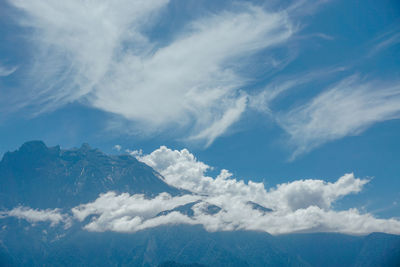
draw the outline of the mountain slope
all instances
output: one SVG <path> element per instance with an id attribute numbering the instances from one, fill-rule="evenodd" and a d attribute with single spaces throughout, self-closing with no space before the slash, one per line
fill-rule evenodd
<path id="1" fill-rule="evenodd" d="M 107 232 L 102 233 L 85 231 L 81 229 L 71 229 L 58 238 L 50 238 L 51 234 L 38 227 L 28 227 L 27 223 L 21 222 L 20 227 L 11 227 L 6 235 L 4 230 L 0 230 L 0 238 L 4 244 L 0 245 L 0 266 L 27 266 L 157 266 L 164 262 L 169 261 L 184 264 L 201 264 L 207 266 L 300 266 L 306 267 L 331 266 L 352 267 L 365 266 L 398 267 L 400 262 L 399 254 L 400 236 L 381 234 L 373 234 L 366 236 L 352 236 L 340 234 L 325 233 L 317 234 L 294 234 L 282 236 L 272 236 L 266 233 L 250 231 L 207 232 L 200 226 L 179 225 L 175 226 L 163 226 L 145 230 L 130 234 Z M 14 225 L 19 224 L 14 221 Z"/>
<path id="2" fill-rule="evenodd" d="M 57 146 L 48 148 L 42 141 L 32 141 L 24 144 L 16 151 L 6 153 L 0 163 L 0 208 L 11 208 L 17 205 L 25 205 L 35 208 L 69 208 L 96 199 L 100 193 L 104 193 L 111 190 L 117 192 L 142 193 L 148 196 L 153 196 L 163 192 L 167 192 L 173 195 L 179 194 L 179 190 L 166 184 L 158 173 L 148 166 L 140 162 L 130 155 L 109 156 L 96 149 L 92 149 L 86 143 L 79 149 L 64 150 Z"/>

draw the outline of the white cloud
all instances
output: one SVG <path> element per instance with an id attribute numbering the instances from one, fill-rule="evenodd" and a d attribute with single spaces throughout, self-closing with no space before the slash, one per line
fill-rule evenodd
<path id="1" fill-rule="evenodd" d="M 108 192 L 108 193 L 100 195 L 98 199 L 91 203 L 81 205 L 72 209 L 73 215 L 80 221 L 84 221 L 89 215 L 99 215 L 99 216 L 86 225 L 85 228 L 92 231 L 103 231 L 108 230 L 124 232 L 131 231 L 136 231 L 141 229 L 141 224 L 146 221 L 154 217 L 159 213 L 165 210 L 168 210 L 180 205 L 199 200 L 200 196 L 188 195 L 173 197 L 166 193 L 162 193 L 152 199 L 148 199 L 143 195 L 138 194 L 130 196 L 130 195 L 126 193 L 119 195 L 113 192 Z"/>
<path id="2" fill-rule="evenodd" d="M 325 210 L 330 209 L 333 202 L 342 197 L 352 193 L 357 193 L 361 191 L 363 186 L 369 181 L 355 178 L 353 174 L 346 174 L 338 179 L 335 183 L 324 182 L 323 180 L 315 180 L 311 179 L 303 180 L 299 180 L 292 182 L 278 185 L 276 189 L 271 189 L 268 193 L 268 199 L 272 202 L 276 202 L 277 208 L 280 210 L 287 210 L 294 211 L 307 208 L 311 206 L 315 206 Z"/>
<path id="3" fill-rule="evenodd" d="M 374 44 L 370 51 L 368 55 L 370 57 L 375 55 L 383 50 L 387 49 L 399 43 L 400 43 L 400 35 L 398 27 L 394 29 L 386 32 L 379 36 L 374 40 Z"/>
<path id="4" fill-rule="evenodd" d="M 273 234 L 281 234 L 297 232 L 338 232 L 352 234 L 365 234 L 373 232 L 382 232 L 400 234 L 400 221 L 393 219 L 378 219 L 367 213 L 361 214 L 356 208 L 343 211 L 335 211 L 331 209 L 325 209 L 312 205 L 294 210 L 278 210 L 264 213 L 254 209 L 244 201 L 245 197 L 230 198 L 205 196 L 197 196 L 189 195 L 178 197 L 172 197 L 164 193 L 152 199 L 144 199 L 139 195 L 135 195 L 107 193 L 99 197 L 95 202 L 86 204 L 73 209 L 76 218 L 83 220 L 89 216 L 95 216 L 83 227 L 89 231 L 102 231 L 133 232 L 162 225 L 179 224 L 199 224 L 209 231 L 253 230 L 264 231 Z M 175 211 L 164 215 L 156 216 L 159 212 L 170 209 L 199 199 L 204 200 L 193 206 L 194 215 L 190 217 Z M 219 204 L 222 210 L 215 214 L 205 212 L 204 206 L 208 203 Z"/>
<path id="5" fill-rule="evenodd" d="M 82 205 L 73 209 L 74 216 L 82 221 L 89 216 L 95 216 L 83 227 L 89 231 L 100 231 L 133 232 L 162 225 L 179 224 L 199 224 L 209 231 L 254 230 L 267 232 L 273 234 L 281 234 L 297 232 L 338 232 L 352 234 L 365 234 L 373 232 L 382 232 L 400 234 L 400 221 L 395 219 L 378 219 L 368 213 L 361 214 L 356 208 L 343 211 L 335 211 L 331 209 L 325 209 L 312 205 L 291 211 L 285 210 L 278 210 L 264 213 L 254 209 L 243 201 L 244 197 L 221 200 L 225 196 L 217 197 L 188 195 L 177 197 L 172 197 L 164 193 L 152 199 L 145 199 L 140 195 L 135 195 L 108 193 L 102 195 L 94 202 Z M 162 215 L 156 216 L 159 212 L 192 202 L 199 199 L 203 200 L 192 207 L 195 214 L 191 217 L 175 211 Z M 215 214 L 208 214 L 203 207 L 208 203 L 219 204 L 223 209 Z"/>
<path id="6" fill-rule="evenodd" d="M 237 72 L 238 66 L 242 69 L 254 53 L 282 44 L 292 36 L 294 30 L 286 12 L 268 12 L 260 7 L 244 4 L 234 11 L 221 11 L 190 22 L 168 43 L 159 43 L 148 39 L 144 33 L 158 17 L 157 12 L 169 4 L 167 0 L 135 1 L 119 0 L 112 3 L 104 0 L 96 2 L 75 0 L 57 3 L 47 0 L 34 1 L 20 0 L 12 0 L 12 4 L 25 12 L 30 17 L 21 18 L 22 22 L 35 30 L 33 40 L 38 48 L 39 63 L 33 67 L 32 77 L 37 82 L 35 91 L 26 96 L 25 104 L 32 104 L 32 99 L 36 99 L 36 104 L 46 104 L 47 109 L 54 108 L 69 102 L 80 100 L 100 109 L 122 116 L 150 132 L 155 130 L 181 127 L 183 135 L 191 140 L 204 140 L 208 146 L 238 119 L 246 107 L 246 94 L 242 89 L 248 79 Z"/>
<path id="7" fill-rule="evenodd" d="M 342 66 L 342 67 L 327 68 L 323 69 L 298 73 L 295 75 L 282 76 L 277 78 L 273 80 L 264 88 L 261 91 L 253 93 L 248 96 L 248 107 L 268 115 L 275 120 L 276 111 L 270 109 L 270 105 L 279 97 L 283 97 L 291 91 L 300 87 L 308 85 L 315 81 L 323 80 L 329 78 L 334 75 L 347 70 L 347 68 Z"/>
<path id="8" fill-rule="evenodd" d="M 10 75 L 14 73 L 17 69 L 17 67 L 13 67 L 11 68 L 0 65 L 0 77 L 5 77 Z"/>
<path id="9" fill-rule="evenodd" d="M 281 115 L 278 120 L 280 124 L 287 132 L 290 136 L 291 143 L 297 147 L 292 156 L 294 158 L 299 155 L 307 152 L 325 143 L 331 141 L 350 135 L 356 135 L 361 133 L 375 123 L 400 117 L 400 85 L 397 83 L 385 83 L 381 82 L 363 81 L 355 75 L 345 79 L 332 88 L 323 92 L 307 103 L 291 110 L 285 114 Z"/>
<path id="10" fill-rule="evenodd" d="M 265 193 L 264 184 L 251 182 L 246 184 L 242 181 L 238 181 L 234 179 L 228 179 L 232 176 L 227 170 L 223 170 L 215 179 L 204 174 L 210 167 L 201 161 L 197 161 L 195 157 L 186 148 L 180 151 L 176 150 L 172 150 L 164 146 L 148 154 L 137 158 L 162 174 L 168 184 L 180 188 L 193 192 L 197 194 L 214 196 L 223 195 L 227 195 L 231 197 L 242 196 L 248 196 L 249 200 L 260 201 L 265 198 Z"/>
<path id="11" fill-rule="evenodd" d="M 131 155 L 135 157 L 139 157 L 143 155 L 143 153 L 142 149 L 137 150 L 133 150 L 127 149 L 124 151 Z"/>
<path id="12" fill-rule="evenodd" d="M 206 175 L 207 170 L 211 167 L 198 160 L 186 149 L 179 151 L 162 146 L 148 155 L 141 156 L 137 156 L 138 159 L 150 166 L 162 174 L 168 184 L 194 193 L 211 197 L 226 197 L 228 202 L 234 198 L 243 198 L 243 202 L 252 201 L 265 205 L 267 207 L 279 210 L 295 210 L 313 205 L 325 209 L 330 208 L 331 203 L 343 196 L 361 191 L 363 185 L 369 181 L 355 178 L 353 174 L 346 174 L 334 183 L 328 183 L 321 180 L 299 180 L 289 183 L 281 184 L 267 191 L 265 189 L 264 184 L 250 181 L 246 183 L 231 178 L 231 174 L 227 170 L 223 170 L 215 179 Z"/>
<path id="13" fill-rule="evenodd" d="M 36 83 L 36 91 L 30 90 L 30 98 L 35 97 L 37 102 L 58 106 L 76 100 L 92 91 L 94 85 L 100 82 L 109 70 L 116 54 L 123 49 L 124 42 L 128 39 L 139 44 L 134 49 L 144 49 L 147 40 L 135 29 L 140 27 L 152 13 L 157 11 L 168 3 L 168 0 L 139 0 L 135 1 L 119 0 L 112 3 L 108 1 L 84 1 L 76 0 L 57 2 L 46 0 L 35 1 L 17 0 L 10 0 L 11 4 L 25 12 L 26 16 L 18 18 L 23 26 L 30 27 L 34 30 L 31 40 L 37 49 L 37 61 L 32 70 L 32 77 Z"/>
<path id="14" fill-rule="evenodd" d="M 42 222 L 46 222 L 46 221 L 50 222 L 50 226 L 54 226 L 60 223 L 64 223 L 66 228 L 67 228 L 71 225 L 71 221 L 69 219 L 66 214 L 61 214 L 59 209 L 50 209 L 42 210 L 19 206 L 9 211 L 1 212 L 1 215 L 5 217 L 14 217 L 26 220 L 32 223 Z"/>
<path id="15" fill-rule="evenodd" d="M 225 200 L 228 204 L 232 199 L 239 198 L 244 204 L 248 201 L 253 201 L 275 210 L 285 210 L 292 211 L 311 206 L 315 206 L 325 209 L 329 209 L 332 203 L 343 196 L 353 193 L 358 193 L 368 181 L 355 178 L 353 174 L 347 174 L 340 178 L 334 183 L 325 182 L 322 180 L 299 180 L 289 183 L 281 184 L 267 191 L 263 183 L 257 183 L 250 180 L 247 184 L 243 182 L 231 178 L 231 174 L 227 170 L 223 170 L 215 179 L 206 175 L 206 172 L 210 167 L 197 159 L 186 149 L 179 151 L 163 146 L 148 155 L 136 157 L 162 174 L 168 184 L 183 189 L 202 195 L 206 195 L 214 198 L 218 205 L 222 205 Z"/>
<path id="16" fill-rule="evenodd" d="M 225 111 L 221 118 L 210 125 L 210 126 L 194 136 L 190 137 L 190 140 L 207 139 L 206 147 L 207 146 L 211 145 L 215 139 L 227 131 L 227 130 L 234 122 L 238 121 L 242 113 L 245 111 L 246 107 L 247 98 L 248 97 L 244 96 L 236 100 L 235 106 L 231 107 Z"/>
<path id="17" fill-rule="evenodd" d="M 115 145 L 114 145 L 113 149 L 117 151 L 120 151 L 122 149 L 121 145 L 117 145 L 119 144 Z"/>
<path id="18" fill-rule="evenodd" d="M 383 232 L 395 234 L 400 234 L 400 221 L 393 219 L 378 219 L 367 213 L 361 215 L 357 209 L 351 209 L 344 211 L 337 211 L 329 210 L 327 211 L 315 206 L 311 206 L 304 209 L 299 209 L 290 213 L 276 213 L 268 214 L 258 219 L 248 218 L 244 221 L 245 225 L 244 229 L 259 230 L 266 231 L 273 234 L 281 234 L 297 232 L 337 232 L 351 234 L 367 234 L 373 232 Z"/>

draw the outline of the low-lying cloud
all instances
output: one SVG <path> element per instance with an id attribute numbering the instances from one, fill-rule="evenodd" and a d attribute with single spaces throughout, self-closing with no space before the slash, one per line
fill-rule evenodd
<path id="1" fill-rule="evenodd" d="M 378 219 L 367 213 L 361 214 L 356 208 L 343 211 L 335 211 L 331 209 L 324 209 L 312 204 L 306 207 L 293 210 L 276 210 L 264 212 L 255 209 L 247 203 L 245 197 L 240 197 L 226 201 L 221 201 L 221 197 L 193 196 L 186 198 L 187 202 L 182 202 L 182 197 L 172 197 L 165 193 L 153 198 L 136 202 L 138 195 L 129 196 L 128 194 L 117 195 L 113 193 L 108 193 L 101 196 L 94 202 L 82 205 L 73 210 L 75 217 L 82 221 L 88 216 L 95 216 L 83 227 L 89 231 L 97 231 L 134 232 L 163 225 L 183 224 L 202 225 L 207 231 L 219 231 L 252 230 L 263 231 L 273 234 L 283 234 L 297 232 L 338 232 L 352 234 L 365 234 L 373 232 L 383 232 L 400 234 L 400 221 L 393 219 Z M 156 216 L 161 211 L 166 210 L 190 203 L 195 199 L 203 200 L 192 206 L 193 216 L 174 211 Z M 222 209 L 214 214 L 209 214 L 203 205 L 218 205 Z M 154 207 L 154 203 L 163 200 L 162 204 L 158 207 Z M 140 204 L 140 212 L 133 207 Z"/>
<path id="2" fill-rule="evenodd" d="M 163 146 L 147 155 L 135 151 L 131 151 L 138 159 L 158 171 L 169 185 L 182 189 L 187 192 L 173 197 L 165 192 L 151 198 L 141 194 L 116 193 L 111 191 L 100 195 L 97 199 L 89 203 L 84 203 L 64 212 L 59 209 L 38 210 L 27 207 L 17 207 L 9 211 L 1 212 L 0 217 L 14 217 L 26 220 L 34 224 L 41 222 L 50 222 L 50 226 L 62 225 L 66 228 L 79 221 L 85 230 L 100 232 L 106 231 L 125 232 L 134 232 L 163 225 L 180 224 L 202 225 L 207 231 L 262 230 L 272 234 L 283 234 L 297 232 L 337 232 L 351 234 L 367 234 L 373 232 L 381 232 L 400 234 L 400 221 L 396 219 L 380 219 L 354 208 L 346 210 L 335 210 L 333 203 L 349 195 L 358 193 L 369 180 L 357 178 L 351 173 L 343 175 L 334 182 L 328 182 L 316 179 L 297 180 L 266 189 L 263 183 L 247 182 L 235 179 L 229 171 L 223 170 L 215 178 L 207 175 L 210 166 L 198 160 L 187 149 L 175 150 Z"/>
<path id="3" fill-rule="evenodd" d="M 59 209 L 48 209 L 44 210 L 34 209 L 27 207 L 19 206 L 9 211 L 1 212 L 0 215 L 2 217 L 15 217 L 19 219 L 23 219 L 28 221 L 34 224 L 40 222 L 49 222 L 52 227 L 62 223 L 63 223 L 67 229 L 71 224 L 70 218 L 66 214 L 62 214 Z"/>
<path id="4" fill-rule="evenodd" d="M 97 231 L 134 232 L 163 225 L 180 224 L 202 225 L 207 231 L 257 230 L 275 234 L 281 234 L 297 232 L 336 232 L 352 234 L 367 234 L 373 232 L 382 232 L 400 234 L 400 221 L 396 219 L 380 219 L 354 208 L 346 210 L 335 210 L 333 206 L 336 201 L 349 195 L 359 193 L 368 180 L 357 178 L 351 173 L 344 175 L 334 182 L 313 179 L 301 180 L 280 184 L 272 188 L 266 189 L 263 183 L 245 182 L 232 178 L 232 174 L 225 170 L 215 177 L 207 176 L 208 165 L 198 160 L 187 149 L 175 150 L 163 146 L 147 155 L 133 151 L 132 154 L 161 173 L 168 184 L 185 190 L 187 193 L 175 197 L 165 192 L 151 198 L 141 194 L 134 194 L 109 192 L 101 194 L 95 201 L 74 207 L 69 213 L 58 210 L 35 210 L 25 207 L 19 207 L 7 212 L 2 212 L 2 216 L 11 216 L 27 220 L 33 223 L 49 221 L 52 226 L 63 224 L 68 228 L 74 220 L 83 224 L 83 228 L 89 231 Z"/>
<path id="5" fill-rule="evenodd" d="M 132 196 L 127 193 L 118 195 L 113 192 L 108 192 L 108 193 L 100 195 L 98 199 L 91 203 L 81 205 L 72 209 L 73 216 L 80 221 L 84 221 L 89 216 L 95 216 L 95 218 L 85 226 L 85 229 L 93 231 L 103 231 L 108 230 L 120 232 L 130 232 L 139 230 L 143 228 L 142 224 L 147 221 L 152 219 L 159 213 L 163 211 L 172 209 L 180 205 L 199 200 L 201 197 L 194 195 L 186 195 L 173 197 L 166 193 L 162 193 L 152 199 L 148 199 L 143 195 L 137 194 Z"/>

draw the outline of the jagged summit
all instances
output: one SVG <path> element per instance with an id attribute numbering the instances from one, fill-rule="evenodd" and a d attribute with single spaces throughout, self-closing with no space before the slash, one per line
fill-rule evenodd
<path id="1" fill-rule="evenodd" d="M 129 155 L 108 155 L 97 149 L 92 148 L 86 143 L 79 148 L 69 149 L 62 149 L 58 146 L 48 148 L 43 141 L 30 141 L 23 144 L 18 150 L 6 153 L 0 163 L 0 207 L 7 207 L 28 204 L 32 207 L 37 208 L 70 207 L 96 199 L 100 193 L 104 193 L 110 191 L 134 193 L 142 193 L 148 196 L 152 196 L 163 192 L 167 192 L 173 195 L 179 194 L 180 190 L 166 184 L 155 170 Z"/>
<path id="2" fill-rule="evenodd" d="M 34 141 L 29 141 L 24 143 L 19 149 L 19 151 L 23 152 L 32 151 L 44 151 L 48 149 L 44 142 L 39 140 L 32 140 Z"/>
<path id="3" fill-rule="evenodd" d="M 35 141 L 30 141 L 26 142 L 19 147 L 20 148 L 15 151 L 11 152 L 6 152 L 3 158 L 7 156 L 19 154 L 24 154 L 25 156 L 30 155 L 38 156 L 39 155 L 41 156 L 49 152 L 60 151 L 60 146 L 51 147 L 47 147 L 45 143 L 43 141 L 37 140 L 33 140 Z"/>
<path id="4" fill-rule="evenodd" d="M 92 150 L 92 149 L 88 143 L 83 143 L 81 146 L 80 150 L 84 151 L 91 150 Z"/>
<path id="5" fill-rule="evenodd" d="M 157 216 L 161 216 L 169 214 L 175 211 L 187 216 L 192 217 L 194 216 L 194 212 L 193 207 L 197 204 L 203 204 L 202 207 L 204 213 L 209 215 L 213 215 L 216 214 L 222 210 L 220 207 L 215 205 L 198 200 L 199 201 L 192 202 L 182 205 L 176 207 L 172 209 L 163 211 L 158 214 L 157 215 Z"/>

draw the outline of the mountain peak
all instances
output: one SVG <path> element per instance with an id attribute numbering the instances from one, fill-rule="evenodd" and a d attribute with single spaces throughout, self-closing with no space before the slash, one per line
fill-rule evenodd
<path id="1" fill-rule="evenodd" d="M 43 141 L 39 140 L 32 140 L 34 141 L 29 141 L 24 143 L 19 149 L 20 152 L 31 152 L 44 151 L 48 150 L 48 148 Z"/>
<path id="2" fill-rule="evenodd" d="M 89 144 L 87 143 L 83 143 L 80 148 L 79 150 L 84 152 L 88 151 L 93 150 Z"/>
<path id="3" fill-rule="evenodd" d="M 151 196 L 164 192 L 174 195 L 179 194 L 180 190 L 169 185 L 150 167 L 132 157 L 108 155 L 97 149 L 91 148 L 86 142 L 78 149 L 62 149 L 58 146 L 48 148 L 43 141 L 30 141 L 25 143 L 16 151 L 6 153 L 0 163 L 0 205 L 12 207 L 18 204 L 28 204 L 32 207 L 37 208 L 69 207 L 95 200 L 100 194 L 110 191 L 114 191 L 118 193 L 143 194 Z M 40 197 L 37 196 L 37 192 L 41 192 Z"/>
<path id="4" fill-rule="evenodd" d="M 60 154 L 60 146 L 51 147 L 47 147 L 43 141 L 37 140 L 32 140 L 34 141 L 29 141 L 20 146 L 19 149 L 12 152 L 6 152 L 0 162 L 0 163 L 5 164 L 16 164 L 17 168 L 19 163 L 20 168 L 24 163 L 29 162 L 34 162 L 46 160 L 50 157 Z"/>

